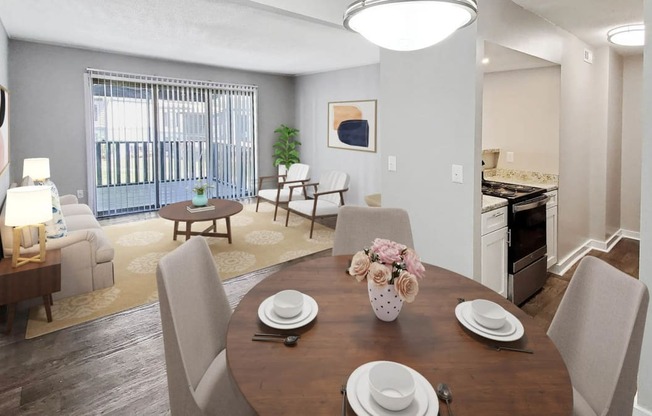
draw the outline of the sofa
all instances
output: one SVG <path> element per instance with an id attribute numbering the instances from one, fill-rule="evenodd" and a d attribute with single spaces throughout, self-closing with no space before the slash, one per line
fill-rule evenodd
<path id="1" fill-rule="evenodd" d="M 77 198 L 73 195 L 64 195 L 59 198 L 62 213 L 67 230 L 66 236 L 58 238 L 46 238 L 46 250 L 61 249 L 61 291 L 52 294 L 54 299 L 59 299 L 90 292 L 100 289 L 109 287 L 114 284 L 114 269 L 113 264 L 114 248 L 88 205 L 79 203 Z M 4 206 L 0 216 L 0 232 L 4 257 L 11 257 L 13 249 L 13 228 L 4 224 Z M 28 254 L 38 252 L 38 244 L 29 248 L 21 248 L 21 253 Z"/>

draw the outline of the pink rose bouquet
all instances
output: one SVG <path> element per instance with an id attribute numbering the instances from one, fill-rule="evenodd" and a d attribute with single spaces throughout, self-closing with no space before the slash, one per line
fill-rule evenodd
<path id="1" fill-rule="evenodd" d="M 358 252 L 353 257 L 350 266 L 346 272 L 360 282 L 366 278 L 370 280 L 377 286 L 394 285 L 398 296 L 404 301 L 409 303 L 413 302 L 418 292 L 418 280 L 424 276 L 425 269 L 418 256 L 414 250 L 404 245 L 385 239 L 376 238 L 373 242 L 371 247 Z"/>

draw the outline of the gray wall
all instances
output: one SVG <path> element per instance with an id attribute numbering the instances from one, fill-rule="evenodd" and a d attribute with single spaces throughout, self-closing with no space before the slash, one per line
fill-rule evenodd
<path id="1" fill-rule="evenodd" d="M 1 20 L 0 23 L 0 84 L 9 90 L 8 69 L 8 63 L 9 59 L 8 50 L 8 38 L 4 27 Z M 10 182 L 11 177 L 10 173 L 11 165 L 4 171 L 0 173 L 0 207 L 4 202 L 4 198 Z M 10 119 L 14 110 L 10 107 Z M 12 144 L 10 141 L 10 154 L 11 156 Z"/>
<path id="2" fill-rule="evenodd" d="M 86 68 L 93 68 L 152 75 L 232 83 L 254 84 L 259 86 L 258 114 L 259 148 L 259 175 L 271 174 L 275 171 L 272 165 L 272 142 L 275 137 L 273 130 L 282 123 L 293 125 L 295 121 L 294 78 L 220 68 L 61 47 L 11 40 L 9 44 L 9 71 L 12 88 L 12 147 L 11 152 L 13 180 L 22 176 L 22 159 L 30 157 L 50 157 L 51 177 L 62 194 L 73 192 L 87 187 L 84 76 Z"/>
<path id="3" fill-rule="evenodd" d="M 350 175 L 350 189 L 345 196 L 345 204 L 364 205 L 364 195 L 380 192 L 380 143 L 377 139 L 377 151 L 374 153 L 331 148 L 327 147 L 327 133 L 328 103 L 338 101 L 351 101 L 373 99 L 379 99 L 379 65 L 373 65 L 338 71 L 297 77 L 296 84 L 296 114 L 297 126 L 300 130 L 301 150 L 301 162 L 311 165 L 311 178 L 318 180 L 322 172 L 329 170 L 342 170 Z"/>

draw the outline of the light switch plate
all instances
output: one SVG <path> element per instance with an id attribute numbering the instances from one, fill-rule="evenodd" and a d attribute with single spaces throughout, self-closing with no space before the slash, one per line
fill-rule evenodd
<path id="1" fill-rule="evenodd" d="M 510 163 L 514 162 L 514 152 L 507 152 L 506 155 L 506 161 Z"/>
<path id="2" fill-rule="evenodd" d="M 455 183 L 463 183 L 463 166 L 461 165 L 454 165 L 456 164 L 452 165 L 452 182 Z"/>
<path id="3" fill-rule="evenodd" d="M 388 156 L 388 171 L 396 171 L 397 167 L 397 165 L 396 156 Z"/>

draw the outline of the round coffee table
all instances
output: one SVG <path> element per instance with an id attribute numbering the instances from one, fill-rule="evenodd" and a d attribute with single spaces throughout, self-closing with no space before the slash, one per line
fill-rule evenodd
<path id="1" fill-rule="evenodd" d="M 208 204 L 216 208 L 197 212 L 189 212 L 187 207 L 192 205 L 192 201 L 186 201 L 170 204 L 163 207 L 159 210 L 159 216 L 166 219 L 174 221 L 174 225 L 173 240 L 177 240 L 177 235 L 181 234 L 185 236 L 187 241 L 193 235 L 198 235 L 214 237 L 223 237 L 228 238 L 229 245 L 232 243 L 230 217 L 242 211 L 243 207 L 241 203 L 234 201 L 222 199 L 209 199 Z M 204 221 L 212 221 L 212 225 L 201 232 L 192 231 L 191 227 L 194 222 L 202 222 Z M 218 233 L 216 222 L 219 219 L 225 219 L 227 231 L 226 233 Z M 185 230 L 179 230 L 179 222 L 185 222 Z"/>

